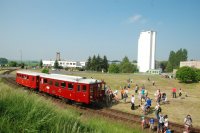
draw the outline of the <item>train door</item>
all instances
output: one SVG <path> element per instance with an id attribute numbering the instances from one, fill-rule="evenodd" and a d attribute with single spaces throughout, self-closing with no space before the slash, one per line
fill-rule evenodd
<path id="1" fill-rule="evenodd" d="M 39 88 L 39 76 L 36 76 L 36 88 Z"/>
<path id="2" fill-rule="evenodd" d="M 75 100 L 75 92 L 74 83 L 68 82 L 68 89 L 67 98 L 69 98 L 71 100 Z"/>
<path id="3" fill-rule="evenodd" d="M 81 102 L 83 99 L 83 94 L 82 96 L 83 93 L 81 91 L 81 84 L 76 84 L 75 88 L 76 92 L 76 96 L 75 97 L 77 98 L 75 98 L 77 102 Z"/>
<path id="4" fill-rule="evenodd" d="M 67 85 L 65 81 L 61 81 L 59 90 L 58 91 L 58 95 L 61 97 L 66 97 L 66 93 L 67 93 L 66 89 L 66 85 Z"/>
<path id="5" fill-rule="evenodd" d="M 94 102 L 95 100 L 95 88 L 93 84 L 90 84 L 90 102 Z"/>
<path id="6" fill-rule="evenodd" d="M 50 89 L 52 89 L 52 94 L 57 96 L 61 96 L 61 91 L 60 82 L 58 80 L 54 80 L 54 86 Z"/>
<path id="7" fill-rule="evenodd" d="M 76 101 L 84 103 L 87 103 L 88 105 L 89 101 L 89 97 L 88 92 L 89 88 L 88 90 L 88 85 L 82 84 L 77 84 L 76 87 Z"/>

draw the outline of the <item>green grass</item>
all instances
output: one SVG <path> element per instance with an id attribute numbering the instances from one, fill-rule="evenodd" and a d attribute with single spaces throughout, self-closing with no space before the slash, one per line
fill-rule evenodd
<path id="1" fill-rule="evenodd" d="M 135 129 L 129 127 L 125 124 L 110 121 L 100 117 L 96 116 L 90 118 L 89 116 L 80 115 L 80 113 L 75 110 L 69 109 L 64 109 L 54 104 L 50 100 L 46 100 L 44 97 L 40 97 L 36 95 L 24 90 L 21 88 L 17 89 L 11 88 L 0 81 L 0 132 L 3 133 L 21 132 L 30 133 L 40 132 L 49 133 L 49 132 L 56 133 L 82 133 L 86 132 L 91 133 L 135 133 L 140 132 L 139 128 Z"/>

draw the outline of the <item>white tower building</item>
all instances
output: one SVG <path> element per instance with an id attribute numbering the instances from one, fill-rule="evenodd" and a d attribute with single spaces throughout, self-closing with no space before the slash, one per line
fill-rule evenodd
<path id="1" fill-rule="evenodd" d="M 155 53 L 156 37 L 156 32 L 152 31 L 144 31 L 146 32 L 141 32 L 139 37 L 138 44 L 138 54 L 137 65 L 140 73 L 141 72 L 146 72 L 151 69 L 155 69 Z"/>

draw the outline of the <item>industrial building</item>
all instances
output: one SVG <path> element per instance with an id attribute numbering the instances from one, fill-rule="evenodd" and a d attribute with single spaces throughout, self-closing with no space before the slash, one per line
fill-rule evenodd
<path id="1" fill-rule="evenodd" d="M 85 67 L 86 62 L 74 61 L 58 61 L 59 66 L 62 66 L 64 68 L 68 67 L 71 68 L 80 68 Z M 42 60 L 44 68 L 45 67 L 53 67 L 55 62 L 56 61 L 48 60 Z"/>
<path id="2" fill-rule="evenodd" d="M 138 56 L 137 60 L 138 64 L 137 65 L 140 73 L 141 72 L 147 72 L 149 70 L 155 69 L 155 55 L 156 39 L 156 32 L 152 31 L 143 31 L 145 32 L 141 32 L 139 37 L 138 44 Z"/>
<path id="3" fill-rule="evenodd" d="M 186 66 L 191 67 L 197 68 L 200 69 L 200 61 L 181 61 L 180 63 L 180 67 Z"/>

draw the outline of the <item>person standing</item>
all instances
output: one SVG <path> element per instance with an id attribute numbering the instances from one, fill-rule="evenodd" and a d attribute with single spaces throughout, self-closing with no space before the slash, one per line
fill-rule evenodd
<path id="1" fill-rule="evenodd" d="M 131 109 L 134 110 L 135 108 L 135 99 L 134 95 L 132 95 L 131 100 Z"/>
<path id="2" fill-rule="evenodd" d="M 136 83 L 135 92 L 137 94 L 139 88 L 137 84 Z"/>
<path id="3" fill-rule="evenodd" d="M 160 118 L 159 113 L 160 115 L 161 109 L 161 108 L 159 104 L 157 104 L 155 108 L 155 114 L 158 121 Z"/>
<path id="4" fill-rule="evenodd" d="M 150 129 L 151 130 L 153 131 L 154 129 L 154 119 L 152 117 L 149 121 Z"/>
<path id="5" fill-rule="evenodd" d="M 179 92 L 179 97 L 183 96 L 182 95 L 182 89 L 180 87 Z"/>
<path id="6" fill-rule="evenodd" d="M 165 115 L 164 118 L 164 130 L 166 131 L 168 128 L 169 123 L 168 120 L 168 115 Z"/>
<path id="7" fill-rule="evenodd" d="M 173 88 L 172 91 L 173 98 L 176 98 L 176 90 L 177 92 L 176 88 Z"/>
<path id="8" fill-rule="evenodd" d="M 125 98 L 124 97 L 124 88 L 121 88 L 121 99 Z"/>
<path id="9" fill-rule="evenodd" d="M 184 121 L 185 131 L 188 133 L 190 132 L 190 128 L 192 127 L 192 119 L 190 115 L 189 114 L 185 117 Z"/>
<path id="10" fill-rule="evenodd" d="M 124 99 L 125 104 L 128 97 L 128 88 L 125 88 L 124 91 L 124 97 L 123 95 Z"/>
<path id="11" fill-rule="evenodd" d="M 153 84 L 154 87 L 155 85 L 155 81 L 154 80 L 152 84 Z"/>

